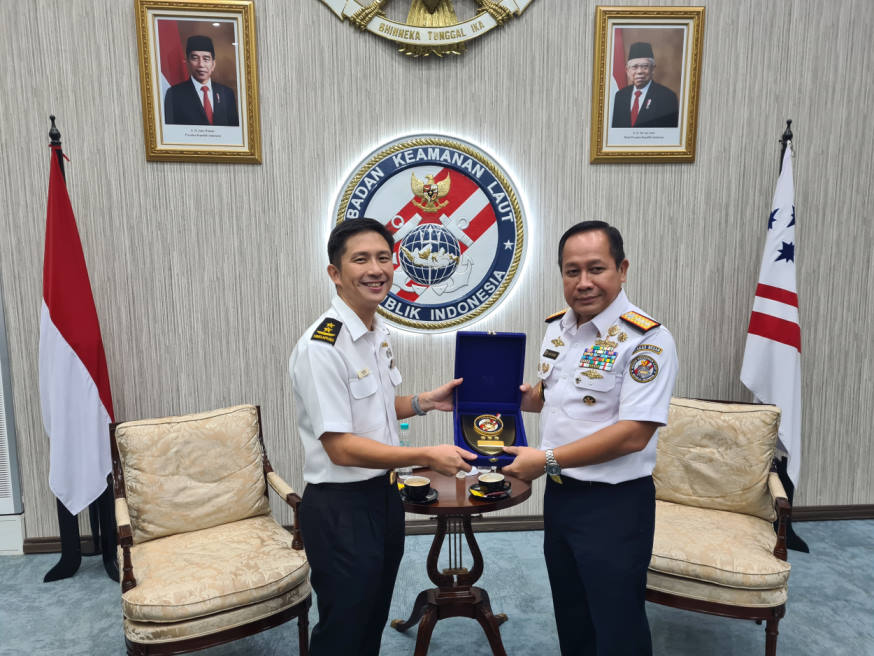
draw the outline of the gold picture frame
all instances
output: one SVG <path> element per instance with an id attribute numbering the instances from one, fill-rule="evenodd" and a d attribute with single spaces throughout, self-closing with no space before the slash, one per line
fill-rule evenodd
<path id="1" fill-rule="evenodd" d="M 695 153 L 705 7 L 617 7 L 597 6 L 595 16 L 594 65 L 591 133 L 591 163 L 626 162 L 694 162 Z"/>
<path id="2" fill-rule="evenodd" d="M 261 163 L 261 138 L 253 0 L 135 0 L 146 160 L 153 161 L 222 162 Z"/>

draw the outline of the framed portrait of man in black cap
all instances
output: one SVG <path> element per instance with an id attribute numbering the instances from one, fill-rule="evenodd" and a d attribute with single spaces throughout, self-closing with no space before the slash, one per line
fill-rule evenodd
<path id="1" fill-rule="evenodd" d="M 260 130 L 254 36 L 254 12 L 252 2 L 229 4 L 202 2 L 161 2 L 153 0 L 136 0 L 140 50 L 141 87 L 147 160 L 242 162 L 260 163 Z"/>
<path id="2" fill-rule="evenodd" d="M 595 55 L 591 157 L 591 162 L 666 161 L 694 161 L 697 124 L 697 113 L 704 7 L 596 8 Z"/>

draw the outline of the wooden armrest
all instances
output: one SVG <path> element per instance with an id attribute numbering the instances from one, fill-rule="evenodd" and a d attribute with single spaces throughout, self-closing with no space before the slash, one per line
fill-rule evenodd
<path id="1" fill-rule="evenodd" d="M 788 499 L 788 497 L 784 487 L 777 473 L 773 471 L 769 473 L 768 483 L 769 489 L 773 499 Z"/>
<path id="2" fill-rule="evenodd" d="M 301 497 L 277 474 L 271 468 L 266 473 L 267 482 L 273 490 L 283 498 L 293 511 L 293 525 L 292 530 L 293 538 L 292 547 L 299 550 L 303 548 L 303 542 L 299 526 L 298 513 Z"/>
<path id="3" fill-rule="evenodd" d="M 788 556 L 786 542 L 786 536 L 788 524 L 791 514 L 791 509 L 786 492 L 778 474 L 773 471 L 769 473 L 768 484 L 769 490 L 773 498 L 777 515 L 776 529 L 777 537 L 777 542 L 773 552 L 775 556 L 785 561 Z"/>
<path id="4" fill-rule="evenodd" d="M 136 586 L 136 580 L 133 573 L 130 551 L 133 543 L 128 505 L 125 497 L 115 497 L 115 510 L 117 529 L 118 544 L 121 546 L 123 554 L 123 565 L 122 592 L 124 593 Z"/>
<path id="5" fill-rule="evenodd" d="M 125 497 L 117 497 L 115 500 L 115 515 L 119 541 L 119 544 L 124 545 L 126 541 L 129 547 L 132 543 L 132 532 L 130 524 L 130 519 L 128 507 Z"/>

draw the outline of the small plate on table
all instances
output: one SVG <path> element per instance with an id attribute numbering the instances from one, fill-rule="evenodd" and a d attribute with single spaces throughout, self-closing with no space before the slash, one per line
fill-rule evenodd
<path id="1" fill-rule="evenodd" d="M 492 501 L 500 500 L 510 497 L 511 482 L 505 480 L 503 483 L 503 489 L 493 492 L 486 492 L 484 486 L 479 483 L 476 483 L 469 488 L 469 492 L 470 496 L 480 499 Z"/>
<path id="2" fill-rule="evenodd" d="M 422 504 L 426 505 L 437 501 L 439 495 L 437 489 L 431 488 L 423 500 L 420 501 L 409 498 L 406 493 L 405 488 L 400 487 L 399 492 L 402 502 L 414 504 Z"/>

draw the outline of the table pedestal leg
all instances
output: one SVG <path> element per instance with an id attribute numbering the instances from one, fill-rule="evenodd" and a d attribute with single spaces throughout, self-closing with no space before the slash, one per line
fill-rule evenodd
<path id="1" fill-rule="evenodd" d="M 472 585 L 481 577 L 483 569 L 483 558 L 475 539 L 469 516 L 438 516 L 438 528 L 428 556 L 427 567 L 429 578 L 439 587 L 421 592 L 417 597 L 409 619 L 405 621 L 398 619 L 392 621 L 390 626 L 402 632 L 419 622 L 415 656 L 426 656 L 433 628 L 440 619 L 460 616 L 475 619 L 482 626 L 495 656 L 506 656 L 498 627 L 508 619 L 504 613 L 493 615 L 488 594 L 484 589 Z M 449 567 L 440 572 L 437 567 L 437 561 L 444 541 L 449 534 Z M 474 561 L 470 570 L 463 566 L 461 550 L 461 534 L 466 537 L 468 546 Z"/>

